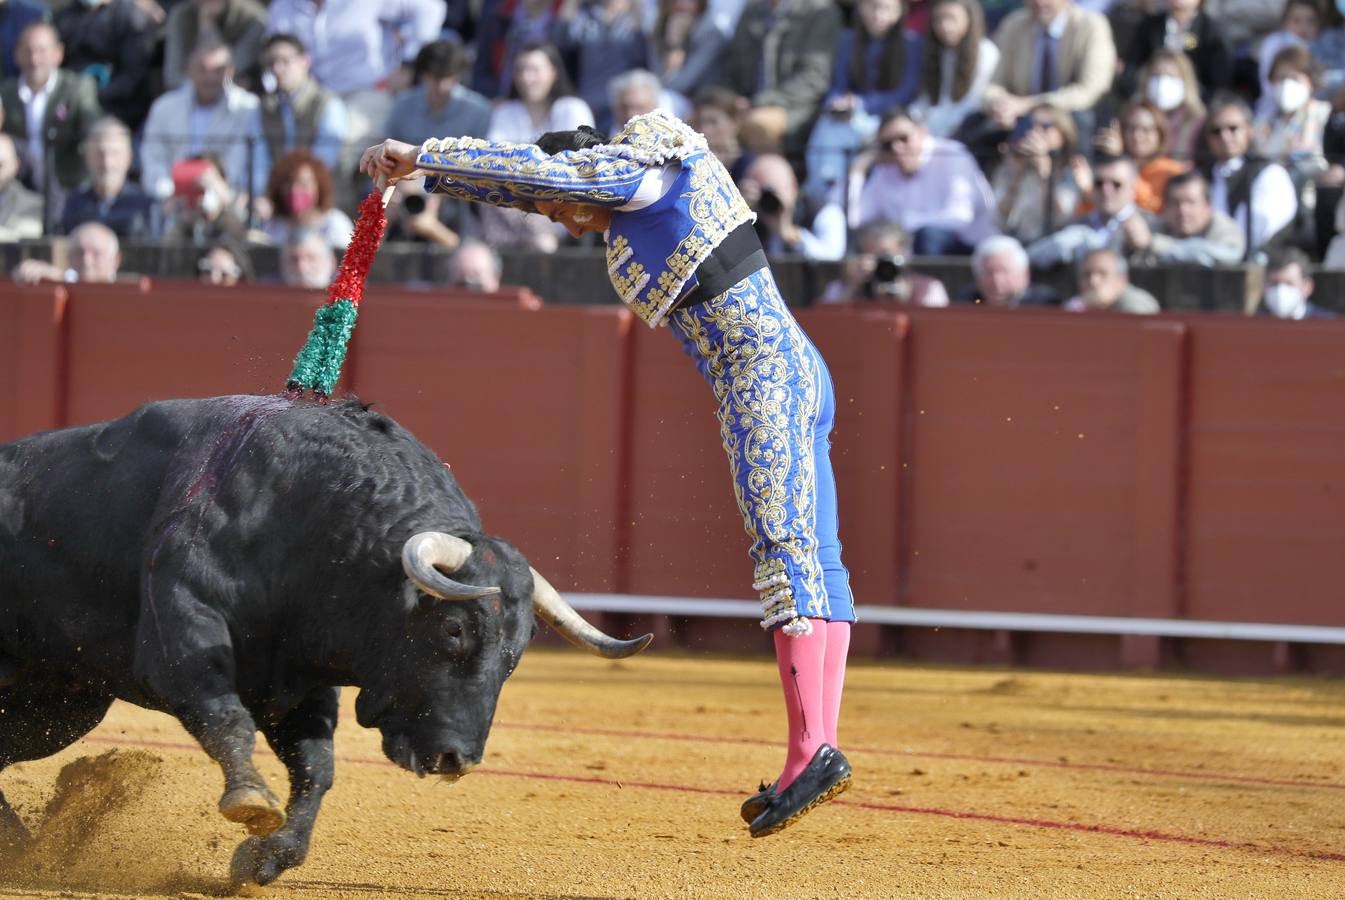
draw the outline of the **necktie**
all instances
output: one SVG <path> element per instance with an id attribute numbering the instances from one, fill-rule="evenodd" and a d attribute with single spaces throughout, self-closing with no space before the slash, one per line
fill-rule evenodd
<path id="1" fill-rule="evenodd" d="M 1040 65 L 1038 76 L 1038 93 L 1046 93 L 1056 89 L 1056 75 L 1054 58 L 1055 42 L 1049 32 L 1042 31 Z"/>

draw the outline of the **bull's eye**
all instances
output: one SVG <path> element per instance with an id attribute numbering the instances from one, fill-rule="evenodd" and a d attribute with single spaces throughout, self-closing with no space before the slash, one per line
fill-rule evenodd
<path id="1" fill-rule="evenodd" d="M 451 638 L 456 639 L 461 637 L 463 633 L 463 628 L 461 622 L 454 620 L 447 620 L 444 624 L 443 628 L 446 635 Z"/>

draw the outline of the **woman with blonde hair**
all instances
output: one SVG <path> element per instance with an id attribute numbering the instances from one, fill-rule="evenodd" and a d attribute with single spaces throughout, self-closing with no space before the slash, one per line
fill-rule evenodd
<path id="1" fill-rule="evenodd" d="M 1180 161 L 1193 161 L 1199 148 L 1206 112 L 1192 63 L 1184 52 L 1163 48 L 1154 53 L 1142 72 L 1139 89 L 1142 95 L 1156 106 L 1165 116 L 1167 135 L 1162 155 Z"/>

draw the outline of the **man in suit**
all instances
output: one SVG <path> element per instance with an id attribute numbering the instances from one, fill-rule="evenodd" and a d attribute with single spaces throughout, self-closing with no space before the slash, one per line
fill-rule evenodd
<path id="1" fill-rule="evenodd" d="M 1024 7 L 1007 16 L 993 38 L 1001 53 L 997 68 L 983 96 L 986 112 L 1000 128 L 1009 128 L 1034 106 L 1045 103 L 1075 114 L 1089 113 L 1111 86 L 1116 69 L 1117 53 L 1108 20 L 1102 15 L 1079 6 L 1071 0 L 1026 0 Z M 1081 128 L 1080 143 L 1087 138 Z"/>
<path id="2" fill-rule="evenodd" d="M 94 123 L 101 115 L 95 83 L 89 77 L 62 69 L 64 49 L 55 28 L 39 21 L 21 31 L 16 47 L 20 76 L 0 82 L 0 100 L 6 111 L 3 129 L 14 138 L 28 167 L 28 184 L 38 190 L 44 190 L 48 183 L 66 190 L 78 184 L 82 174 L 80 147 Z"/>

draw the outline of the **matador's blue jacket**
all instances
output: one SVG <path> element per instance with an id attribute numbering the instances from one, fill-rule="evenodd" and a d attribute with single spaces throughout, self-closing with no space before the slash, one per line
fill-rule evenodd
<path id="1" fill-rule="evenodd" d="M 707 148 L 704 137 L 676 118 L 658 111 L 633 118 L 610 142 L 597 147 L 548 155 L 535 145 L 488 141 L 475 138 L 431 139 L 423 144 L 416 165 L 427 172 L 426 189 L 473 201 L 535 212 L 534 200 L 584 203 L 613 209 L 606 240 L 608 272 L 619 297 L 649 326 L 659 325 L 683 293 L 691 287 L 696 270 L 727 234 L 755 218 L 720 161 Z M 661 199 L 636 211 L 619 209 L 632 199 L 646 171 L 676 163 L 681 171 Z"/>

